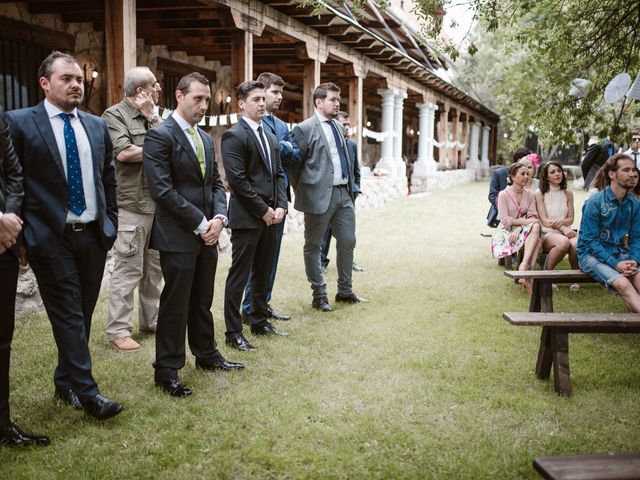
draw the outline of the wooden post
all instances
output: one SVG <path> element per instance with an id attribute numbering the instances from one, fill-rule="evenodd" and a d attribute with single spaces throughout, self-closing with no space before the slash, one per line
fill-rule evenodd
<path id="1" fill-rule="evenodd" d="M 438 130 L 438 141 L 442 144 L 439 148 L 439 162 L 441 170 L 446 170 L 450 162 L 449 152 L 446 143 L 448 139 L 448 127 L 449 105 L 445 103 L 440 112 Z"/>
<path id="2" fill-rule="evenodd" d="M 231 72 L 231 88 L 233 92 L 239 84 L 253 79 L 253 34 L 246 31 L 240 30 L 233 32 L 232 37 Z"/>
<path id="3" fill-rule="evenodd" d="M 349 84 L 349 115 L 351 122 L 351 127 L 355 127 L 356 132 L 356 136 L 355 140 L 357 145 L 357 151 L 362 159 L 362 130 L 364 126 L 363 113 L 363 78 L 360 76 L 350 77 Z"/>
<path id="4" fill-rule="evenodd" d="M 304 61 L 303 90 L 303 118 L 305 119 L 310 117 L 315 112 L 314 103 L 312 98 L 312 94 L 316 86 L 320 85 L 320 61 L 318 60 L 309 59 Z"/>
<path id="5" fill-rule="evenodd" d="M 105 31 L 107 79 L 107 106 L 111 106 L 124 98 L 124 77 L 126 72 L 136 66 L 136 0 L 105 0 Z"/>

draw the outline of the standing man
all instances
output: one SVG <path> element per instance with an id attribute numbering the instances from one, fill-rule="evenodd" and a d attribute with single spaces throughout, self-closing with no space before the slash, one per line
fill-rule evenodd
<path id="1" fill-rule="evenodd" d="M 14 145 L 24 173 L 24 239 L 31 266 L 35 275 L 43 302 L 51 323 L 58 350 L 58 364 L 54 374 L 55 396 L 101 421 L 117 415 L 124 409 L 122 405 L 101 395 L 92 374 L 91 358 L 88 343 L 93 312 L 100 290 L 107 252 L 114 243 L 117 231 L 116 185 L 114 171 L 112 145 L 106 124 L 102 119 L 78 110 L 84 95 L 83 72 L 73 57 L 55 50 L 42 63 L 37 74 L 46 99 L 35 107 L 12 111 L 7 114 Z"/>
<path id="2" fill-rule="evenodd" d="M 300 148 L 302 161 L 294 182 L 296 184 L 295 209 L 304 212 L 305 228 L 305 239 L 304 252 L 305 270 L 313 292 L 312 307 L 325 312 L 333 311 L 328 301 L 326 283 L 322 274 L 320 262 L 322 239 L 329 224 L 336 238 L 337 251 L 338 291 L 335 298 L 337 302 L 359 303 L 367 300 L 357 296 L 352 289 L 352 275 L 353 253 L 356 241 L 355 234 L 355 209 L 354 204 L 356 187 L 352 161 L 347 153 L 347 149 L 340 123 L 335 120 L 340 107 L 340 89 L 334 83 L 322 83 L 313 91 L 313 100 L 316 110 L 314 115 L 294 128 L 293 135 Z"/>
<path id="3" fill-rule="evenodd" d="M 342 125 L 346 143 L 348 154 L 353 163 L 354 182 L 355 188 L 354 197 L 356 198 L 361 193 L 360 184 L 361 178 L 357 152 L 357 143 L 348 138 L 350 126 L 350 118 L 348 113 L 344 111 L 339 111 L 337 119 Z M 329 226 L 323 237 L 321 259 L 322 272 L 325 273 L 330 261 L 328 257 L 332 234 L 331 227 Z M 363 267 L 353 262 L 352 269 L 358 272 L 364 271 Z"/>
<path id="4" fill-rule="evenodd" d="M 631 139 L 630 148 L 625 152 L 624 152 L 627 156 L 633 160 L 637 168 L 640 168 L 640 129 L 633 129 L 631 132 Z"/>
<path id="5" fill-rule="evenodd" d="M 27 445 L 48 445 L 51 440 L 47 437 L 31 435 L 24 432 L 11 421 L 9 405 L 9 381 L 10 351 L 15 322 L 15 301 L 19 268 L 15 245 L 24 222 L 18 215 L 21 209 L 24 193 L 21 167 L 13 147 L 5 117 L 4 111 L 0 107 L 0 306 L 0 375 L 0 443 L 12 446 Z"/>
<path id="6" fill-rule="evenodd" d="M 190 349 L 196 358 L 196 368 L 204 370 L 227 370 L 245 368 L 242 364 L 229 362 L 222 357 L 216 346 L 211 308 L 218 255 L 217 246 L 218 238 L 227 221 L 226 197 L 217 168 L 212 138 L 196 126 L 207 112 L 211 96 L 209 80 L 195 71 L 181 78 L 176 88 L 177 108 L 165 122 L 146 133 L 143 150 L 144 166 L 152 199 L 157 203 L 150 245 L 160 251 L 160 262 L 165 281 L 160 300 L 156 336 L 155 383 L 171 396 L 185 397 L 193 392 L 179 381 L 177 372 L 185 365 L 185 340 L 187 328 Z"/>
<path id="7" fill-rule="evenodd" d="M 640 275 L 638 275 L 638 265 L 640 261 L 640 202 L 628 191 L 634 186 L 637 170 L 633 161 L 624 154 L 616 154 L 609 158 L 603 166 L 607 181 L 608 187 L 592 196 L 584 205 L 577 248 L 580 269 L 591 276 L 606 287 L 615 289 L 633 312 L 640 312 Z M 624 245 L 627 236 L 629 245 Z"/>
<path id="8" fill-rule="evenodd" d="M 274 115 L 281 106 L 283 91 L 285 84 L 284 80 L 279 76 L 269 72 L 264 72 L 258 76 L 257 81 L 265 85 L 265 113 L 261 122 L 265 131 L 273 134 L 277 138 L 281 162 L 284 173 L 287 200 L 291 202 L 290 180 L 289 169 L 297 166 L 300 161 L 300 150 L 291 140 L 291 134 L 286 124 Z M 276 276 L 286 217 L 276 227 L 275 247 L 272 266 L 266 291 L 267 317 L 278 320 L 290 320 L 290 315 L 278 311 L 272 308 L 269 303 L 271 299 Z M 250 307 L 252 283 L 252 273 L 246 286 L 242 308 L 243 316 L 247 319 L 250 314 Z"/>
<path id="9" fill-rule="evenodd" d="M 114 248 L 114 264 L 110 285 L 109 310 L 106 332 L 108 340 L 119 350 L 125 352 L 137 350 L 140 346 L 132 337 L 133 325 L 134 291 L 138 287 L 139 303 L 139 331 L 153 333 L 156 328 L 162 278 L 158 251 L 148 248 L 156 205 L 150 196 L 142 160 L 142 149 L 146 131 L 161 123 L 159 117 L 153 110 L 159 99 L 160 86 L 152 72 L 146 67 L 135 67 L 126 74 L 124 84 L 126 98 L 103 113 L 103 117 L 107 123 L 114 150 L 117 182 L 118 232 Z"/>
<path id="10" fill-rule="evenodd" d="M 231 192 L 229 208 L 229 226 L 232 230 L 232 263 L 227 278 L 225 290 L 225 303 L 226 343 L 234 348 L 244 351 L 255 350 L 242 334 L 242 322 L 240 316 L 240 305 L 244 289 L 251 271 L 251 293 L 249 311 L 247 318 L 252 333 L 256 335 L 289 335 L 268 322 L 266 294 L 274 258 L 277 225 L 283 221 L 286 214 L 287 205 L 285 176 L 281 166 L 277 137 L 265 129 L 262 121 L 265 111 L 265 91 L 263 82 L 247 81 L 237 87 L 236 96 L 242 116 L 239 122 L 223 134 L 221 144 L 224 167 Z"/>

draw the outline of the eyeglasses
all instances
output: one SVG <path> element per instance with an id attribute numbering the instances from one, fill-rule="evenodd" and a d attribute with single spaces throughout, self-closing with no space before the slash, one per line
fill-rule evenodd
<path id="1" fill-rule="evenodd" d="M 630 140 L 633 142 L 640 142 L 640 137 L 634 137 Z"/>

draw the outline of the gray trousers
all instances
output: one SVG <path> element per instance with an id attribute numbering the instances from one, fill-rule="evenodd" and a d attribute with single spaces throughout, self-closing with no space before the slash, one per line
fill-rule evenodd
<path id="1" fill-rule="evenodd" d="M 330 225 L 336 240 L 336 262 L 338 274 L 338 294 L 347 294 L 352 293 L 352 267 L 354 250 L 356 243 L 355 230 L 356 224 L 354 203 L 349 195 L 347 188 L 333 187 L 329 207 L 324 214 L 304 213 L 305 227 L 304 260 L 306 273 L 313 292 L 313 298 L 327 297 L 327 289 L 325 280 L 321 270 L 321 256 L 322 242 L 326 229 Z"/>
<path id="2" fill-rule="evenodd" d="M 114 264 L 110 284 L 109 310 L 106 333 L 109 341 L 122 337 L 131 336 L 133 328 L 134 292 L 138 287 L 139 301 L 139 330 L 144 331 L 154 331 L 156 327 L 162 282 L 162 272 L 160 267 L 159 252 L 148 248 L 154 216 L 153 214 L 141 214 L 119 208 L 118 218 L 119 224 L 117 237 L 113 248 Z"/>

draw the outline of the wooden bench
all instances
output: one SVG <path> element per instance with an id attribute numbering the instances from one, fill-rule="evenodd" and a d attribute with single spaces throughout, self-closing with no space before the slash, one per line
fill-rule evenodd
<path id="1" fill-rule="evenodd" d="M 537 378 L 549 380 L 551 368 L 553 366 L 555 391 L 560 395 L 571 395 L 572 390 L 570 378 L 569 355 L 569 345 L 568 334 L 573 333 L 640 333 L 640 314 L 632 313 L 564 313 L 542 312 L 505 312 L 503 316 L 510 324 L 520 326 L 542 326 L 542 333 L 535 371 Z"/>
<path id="2" fill-rule="evenodd" d="M 504 275 L 510 278 L 516 279 L 526 279 L 532 282 L 532 292 L 529 312 L 553 312 L 553 291 L 552 284 L 581 283 L 593 283 L 597 281 L 580 270 L 529 270 L 527 271 L 505 271 Z"/>
<path id="3" fill-rule="evenodd" d="M 534 469 L 546 480 L 636 480 L 640 478 L 640 451 L 614 454 L 601 454 L 548 457 L 538 457 L 533 460 Z"/>

